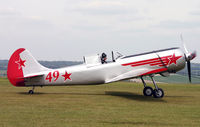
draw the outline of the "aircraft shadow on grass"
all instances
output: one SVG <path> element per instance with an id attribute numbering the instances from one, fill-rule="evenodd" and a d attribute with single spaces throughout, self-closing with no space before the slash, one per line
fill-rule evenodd
<path id="1" fill-rule="evenodd" d="M 32 96 L 36 95 L 49 94 L 50 95 L 51 94 L 60 95 L 58 94 L 69 95 L 102 95 L 102 96 L 106 94 L 102 94 L 88 93 L 78 93 L 72 92 L 74 93 L 70 92 L 62 93 L 64 92 L 60 93 L 48 93 L 44 92 L 46 93 L 38 92 L 33 93 L 35 94 L 30 94 L 26 92 L 19 92 L 19 94 L 28 95 L 34 95 Z"/>
<path id="2" fill-rule="evenodd" d="M 63 93 L 47 93 L 35 92 L 34 95 L 49 94 L 63 94 L 67 95 L 65 94 L 72 95 L 89 95 L 93 96 L 97 95 L 102 96 L 114 96 L 123 98 L 131 100 L 139 101 L 160 102 L 168 102 L 162 99 L 156 99 L 152 97 L 148 97 L 138 94 L 129 92 L 119 91 L 105 91 L 105 93 L 73 93 L 75 92 L 71 93 L 73 92 L 69 93 L 71 92 Z M 31 95 L 26 92 L 21 92 L 18 94 Z"/>
<path id="3" fill-rule="evenodd" d="M 119 97 L 124 98 L 131 100 L 141 101 L 145 101 L 160 102 L 167 102 L 165 100 L 161 99 L 156 99 L 152 97 L 149 97 L 134 93 L 121 91 L 106 91 L 105 94 L 108 95 Z"/>
<path id="4" fill-rule="evenodd" d="M 135 122 L 131 121 L 133 122 L 128 121 L 124 121 L 123 123 L 123 121 L 113 122 L 107 121 L 109 122 L 103 122 L 103 123 L 115 125 L 115 124 L 118 125 L 125 125 L 123 124 L 132 125 L 138 125 L 139 126 L 140 125 L 145 126 L 143 125 L 148 126 L 150 125 L 153 126 L 151 125 L 156 126 L 160 125 L 167 126 L 174 126 L 177 124 L 168 123 L 158 122 L 160 121 L 156 122 L 152 122 L 154 121 L 148 122 Z"/>

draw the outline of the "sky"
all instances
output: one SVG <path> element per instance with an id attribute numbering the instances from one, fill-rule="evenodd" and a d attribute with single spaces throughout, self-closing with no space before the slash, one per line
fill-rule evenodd
<path id="1" fill-rule="evenodd" d="M 9 59 L 10 55 L 18 48 L 27 48 L 37 60 L 55 60 L 78 61 L 82 61 L 84 55 L 99 54 L 103 52 L 107 53 L 109 57 L 112 51 L 117 51 L 124 55 L 129 55 L 160 49 L 175 47 L 182 47 L 180 36 L 182 34 L 187 47 L 190 52 L 197 50 L 197 56 L 200 51 L 200 0 L 0 0 L 0 59 Z M 192 62 L 200 62 L 200 56 L 199 56 Z"/>

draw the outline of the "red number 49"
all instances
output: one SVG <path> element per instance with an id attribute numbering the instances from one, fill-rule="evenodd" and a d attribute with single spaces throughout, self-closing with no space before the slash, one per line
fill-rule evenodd
<path id="1" fill-rule="evenodd" d="M 49 80 L 50 83 L 52 81 L 52 78 L 54 78 L 54 83 L 59 78 L 59 71 L 54 71 L 52 76 L 52 72 L 49 72 L 48 75 L 46 76 L 46 80 Z M 53 76 L 53 77 L 52 77 Z"/>

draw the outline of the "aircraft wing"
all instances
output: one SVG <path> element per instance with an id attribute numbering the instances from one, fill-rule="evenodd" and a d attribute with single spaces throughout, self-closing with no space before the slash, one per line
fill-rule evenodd
<path id="1" fill-rule="evenodd" d="M 130 71 L 122 74 L 118 76 L 113 78 L 106 81 L 106 83 L 109 83 L 122 80 L 125 79 L 134 78 L 132 77 L 137 77 L 142 74 L 147 72 L 147 68 L 140 68 L 142 69 L 132 70 Z"/>
<path id="2" fill-rule="evenodd" d="M 155 74 L 165 71 L 167 71 L 167 68 L 152 69 L 146 68 L 142 68 L 140 69 L 132 70 L 128 72 L 122 74 L 118 76 L 108 80 L 107 79 L 105 83 L 109 83 L 122 80 L 127 79 L 134 78 L 142 76 L 150 75 L 151 74 Z"/>

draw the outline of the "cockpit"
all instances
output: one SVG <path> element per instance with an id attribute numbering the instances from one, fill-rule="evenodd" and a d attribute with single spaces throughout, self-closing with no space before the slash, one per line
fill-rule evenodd
<path id="1" fill-rule="evenodd" d="M 84 61 L 84 63 L 88 66 L 94 66 L 102 64 L 106 64 L 110 63 L 115 62 L 120 59 L 124 57 L 123 56 L 122 54 L 118 52 L 113 52 L 112 50 L 111 55 L 111 57 L 107 57 L 109 56 L 105 53 L 104 52 L 100 54 L 98 54 L 86 56 L 83 57 Z"/>

